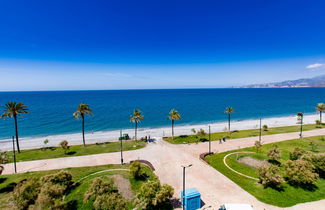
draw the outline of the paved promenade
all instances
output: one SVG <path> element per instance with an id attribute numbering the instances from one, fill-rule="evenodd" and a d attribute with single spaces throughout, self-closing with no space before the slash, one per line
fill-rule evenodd
<path id="1" fill-rule="evenodd" d="M 281 209 L 261 202 L 220 173 L 198 158 L 199 154 L 208 151 L 208 142 L 204 143 L 185 145 L 173 145 L 159 139 L 155 143 L 151 143 L 145 148 L 138 150 L 124 152 L 124 158 L 125 162 L 137 159 L 144 159 L 150 161 L 156 169 L 155 173 L 158 175 L 161 182 L 169 184 L 175 188 L 175 197 L 179 197 L 179 193 L 182 188 L 182 170 L 181 165 L 192 164 L 194 165 L 186 170 L 186 188 L 195 187 L 202 193 L 202 199 L 206 205 L 207 209 L 217 209 L 222 203 L 248 203 L 253 205 L 254 209 Z M 21 162 L 17 163 L 18 172 L 46 170 L 65 168 L 70 167 L 91 166 L 109 164 L 120 164 L 120 153 L 108 153 L 102 154 L 74 157 L 52 159 Z M 211 143 L 213 152 L 220 152 L 253 146 L 258 137 L 251 137 L 231 140 L 221 144 L 216 141 Z M 264 144 L 298 138 L 299 133 L 288 133 L 284 134 L 278 134 L 265 136 L 261 137 Z M 313 202 L 302 204 L 289 208 L 293 210 L 308 209 L 322 209 L 325 205 L 325 200 Z M 304 132 L 304 137 L 321 135 L 325 135 L 325 129 L 309 131 Z M 12 173 L 13 169 L 13 164 L 6 164 L 4 174 Z"/>

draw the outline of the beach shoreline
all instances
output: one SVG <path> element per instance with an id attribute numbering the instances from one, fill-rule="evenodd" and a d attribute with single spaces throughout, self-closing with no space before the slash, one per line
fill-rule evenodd
<path id="1" fill-rule="evenodd" d="M 70 145 L 77 145 L 82 144 L 82 134 L 81 133 L 67 134 L 62 134 L 37 137 L 27 137 L 19 139 L 20 143 L 21 149 L 29 149 L 45 147 L 44 142 L 45 138 L 49 140 L 49 143 L 45 146 L 49 147 L 57 146 L 63 140 L 67 140 Z M 227 128 L 227 121 L 222 122 L 219 122 L 207 124 L 179 125 L 176 123 L 174 131 L 176 136 L 181 135 L 188 135 L 192 133 L 192 129 L 198 130 L 202 128 L 207 132 L 209 124 L 212 133 L 225 131 Z M 120 135 L 120 130 L 116 130 L 112 131 L 85 132 L 86 139 L 86 143 L 89 144 L 116 141 Z M 284 126 L 297 125 L 297 116 L 284 116 L 282 117 L 271 117 L 262 119 L 262 125 L 266 124 L 269 127 L 279 127 Z M 171 127 L 145 128 L 138 127 L 138 139 L 145 136 L 158 137 L 162 137 L 171 136 Z M 259 119 L 247 119 L 249 120 L 231 121 L 231 130 L 242 130 L 259 128 Z M 2 151 L 12 150 L 12 139 L 5 139 L 0 141 L 0 147 Z M 304 124 L 313 124 L 320 117 L 316 114 L 304 115 Z M 128 133 L 131 138 L 134 136 L 134 129 L 126 129 L 121 131 L 124 133 Z"/>

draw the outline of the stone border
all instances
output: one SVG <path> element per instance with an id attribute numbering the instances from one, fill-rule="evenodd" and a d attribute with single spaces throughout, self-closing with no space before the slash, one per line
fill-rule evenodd
<path id="1" fill-rule="evenodd" d="M 227 168 L 236 173 L 247 178 L 259 181 L 259 179 L 257 178 L 252 177 L 241 173 L 235 170 L 228 166 L 228 164 L 226 162 L 226 158 L 231 155 L 241 153 L 256 153 L 254 152 L 232 152 L 234 153 L 230 153 L 224 156 L 223 161 L 223 162 Z"/>
<path id="2" fill-rule="evenodd" d="M 213 152 L 206 152 L 201 154 L 200 153 L 199 157 L 201 160 L 208 164 L 209 164 L 205 158 L 205 157 L 209 155 L 214 154 Z"/>

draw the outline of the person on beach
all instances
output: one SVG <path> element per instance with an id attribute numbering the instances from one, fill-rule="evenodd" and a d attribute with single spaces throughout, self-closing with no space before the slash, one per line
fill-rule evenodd
<path id="1" fill-rule="evenodd" d="M 222 139 L 220 138 L 219 140 L 219 144 L 222 144 Z"/>
<path id="2" fill-rule="evenodd" d="M 223 139 L 223 142 L 226 142 L 226 137 L 223 137 L 222 141 Z"/>

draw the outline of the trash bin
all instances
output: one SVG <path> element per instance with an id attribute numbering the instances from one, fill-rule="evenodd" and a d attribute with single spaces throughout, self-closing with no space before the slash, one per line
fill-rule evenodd
<path id="1" fill-rule="evenodd" d="M 179 192 L 181 193 L 181 199 L 182 205 L 184 201 L 185 206 L 185 210 L 195 210 L 201 208 L 201 196 L 199 192 L 194 188 L 190 188 L 185 190 L 184 200 L 183 197 L 183 191 Z"/>

